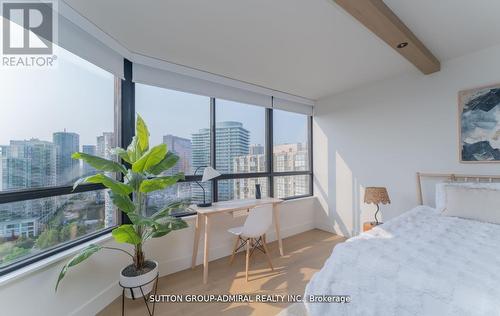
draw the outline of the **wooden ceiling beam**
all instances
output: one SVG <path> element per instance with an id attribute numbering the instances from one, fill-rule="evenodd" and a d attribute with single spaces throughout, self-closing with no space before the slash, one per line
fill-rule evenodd
<path id="1" fill-rule="evenodd" d="M 381 0 L 336 0 L 334 1 L 371 31 L 418 68 L 423 74 L 430 74 L 440 70 L 440 62 L 386 4 Z"/>

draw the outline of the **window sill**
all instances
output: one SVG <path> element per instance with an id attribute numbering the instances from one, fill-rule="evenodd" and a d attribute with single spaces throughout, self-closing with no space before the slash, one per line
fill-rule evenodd
<path id="1" fill-rule="evenodd" d="M 91 244 L 101 244 L 108 241 L 112 239 L 111 233 L 103 235 L 84 243 L 75 246 L 70 249 L 60 252 L 49 257 L 38 261 L 28 265 L 19 269 L 6 274 L 0 277 L 0 286 L 3 286 L 12 282 L 18 279 L 55 264 L 61 261 L 73 256 L 81 250 Z"/>

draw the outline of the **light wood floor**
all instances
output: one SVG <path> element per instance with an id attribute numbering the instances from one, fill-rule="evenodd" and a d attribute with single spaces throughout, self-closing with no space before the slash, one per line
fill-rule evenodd
<path id="1" fill-rule="evenodd" d="M 158 286 L 158 294 L 298 294 L 302 295 L 306 285 L 314 273 L 320 270 L 335 245 L 346 240 L 342 237 L 316 229 L 283 239 L 285 256 L 280 258 L 277 242 L 270 243 L 269 247 L 274 267 L 274 273 L 269 269 L 264 254 L 256 251 L 251 258 L 249 282 L 245 282 L 244 253 L 240 252 L 236 257 L 232 265 L 228 265 L 229 257 L 223 258 L 210 262 L 209 283 L 202 285 L 202 265 L 197 266 L 195 270 L 186 270 L 160 278 Z M 235 315 L 239 316 L 254 315 L 277 315 L 288 303 L 157 303 L 155 312 L 156 316 L 177 315 Z M 143 301 L 125 300 L 126 307 L 125 316 L 148 315 Z M 115 300 L 98 314 L 101 315 L 121 315 L 121 297 Z"/>

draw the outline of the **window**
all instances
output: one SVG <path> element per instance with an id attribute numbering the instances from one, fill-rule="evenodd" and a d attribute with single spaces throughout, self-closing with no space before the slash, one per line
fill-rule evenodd
<path id="1" fill-rule="evenodd" d="M 224 100 L 216 99 L 216 166 L 218 171 L 225 174 L 246 173 L 266 172 L 265 137 L 266 130 L 265 121 L 265 108 Z"/>
<path id="2" fill-rule="evenodd" d="M 274 172 L 301 171 L 308 171 L 309 169 L 308 122 L 308 116 L 300 114 L 292 113 L 279 110 L 275 110 L 273 113 L 274 125 L 273 136 L 274 134 L 273 147 Z"/>
<path id="3" fill-rule="evenodd" d="M 274 192 L 274 196 L 280 198 L 287 198 L 307 195 L 311 194 L 311 177 L 312 177 L 310 153 L 310 136 L 311 130 L 310 117 L 306 115 L 282 111 L 280 110 L 273 110 L 273 172 L 274 178 L 273 182 Z"/>
<path id="4" fill-rule="evenodd" d="M 166 143 L 168 150 L 174 152 L 180 159 L 177 165 L 168 172 L 174 173 L 183 172 L 187 175 L 192 175 L 200 166 L 199 175 L 202 171 L 201 167 L 210 165 L 210 98 L 142 84 L 136 84 L 136 112 L 141 115 L 148 125 L 150 131 L 152 144 Z"/>
<path id="5" fill-rule="evenodd" d="M 297 196 L 303 196 L 309 194 L 310 186 L 309 188 L 310 175 L 297 175 L 293 176 L 282 176 L 274 177 L 274 196 L 278 198 L 287 198 Z"/>
<path id="6" fill-rule="evenodd" d="M 53 248 L 59 245 L 93 233 L 116 223 L 116 212 L 113 206 L 108 200 L 108 196 L 106 190 L 100 190 L 81 193 L 56 196 L 44 198 L 0 204 L 0 238 L 2 242 L 0 246 L 0 269 L 18 260 L 35 255 Z"/>
<path id="7" fill-rule="evenodd" d="M 141 84 L 136 84 L 136 112 L 141 115 L 148 125 L 151 136 L 151 143 L 156 144 L 163 143 L 167 144 L 168 150 L 179 156 L 179 163 L 166 173 L 171 174 L 183 172 L 191 182 L 183 182 L 162 191 L 151 194 L 148 201 L 148 205 L 151 211 L 158 209 L 173 201 L 189 201 L 193 203 L 201 203 L 203 199 L 203 190 L 197 183 L 191 181 L 197 179 L 201 181 L 201 177 L 189 177 L 195 174 L 201 176 L 203 172 L 203 167 L 210 165 L 211 153 L 210 106 L 210 98 L 193 94 L 187 93 Z M 202 183 L 205 193 L 207 202 L 212 200 L 211 183 Z M 186 210 L 179 210 L 173 213 L 180 215 L 187 214 Z"/>
<path id="8" fill-rule="evenodd" d="M 71 158 L 72 152 L 81 151 L 110 159 L 110 149 L 116 146 L 114 119 L 115 79 L 113 75 L 61 48 L 58 52 L 58 67 L 50 70 L 16 70 L 0 72 L 2 114 L 0 118 L 0 274 L 7 267 L 19 261 L 61 246 L 70 241 L 94 234 L 117 224 L 116 213 L 104 190 L 94 185 L 83 186 L 77 191 L 88 191 L 71 194 L 73 182 L 83 176 L 96 173 L 93 168 Z"/>

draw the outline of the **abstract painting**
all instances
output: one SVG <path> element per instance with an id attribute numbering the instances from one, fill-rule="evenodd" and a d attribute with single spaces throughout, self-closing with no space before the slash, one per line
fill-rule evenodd
<path id="1" fill-rule="evenodd" d="M 498 85 L 467 90 L 459 92 L 459 116 L 460 120 L 459 124 L 460 130 L 460 154 L 462 162 L 500 162 L 500 83 Z"/>

